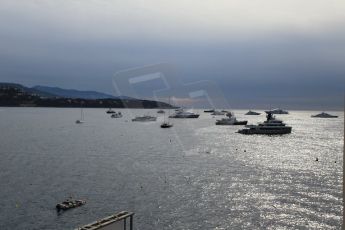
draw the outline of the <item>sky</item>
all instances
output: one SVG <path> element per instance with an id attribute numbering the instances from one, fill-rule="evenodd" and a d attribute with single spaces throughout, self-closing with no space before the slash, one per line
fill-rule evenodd
<path id="1" fill-rule="evenodd" d="M 169 96 L 174 98 L 175 103 L 187 106 L 210 107 L 258 108 L 281 107 L 288 109 L 314 109 L 319 110 L 344 109 L 345 65 L 345 0 L 243 0 L 239 1 L 223 0 L 125 0 L 0 0 L 0 81 L 20 83 L 27 86 L 42 85 L 85 90 L 94 90 L 107 93 L 165 100 Z M 147 67 L 162 74 L 135 83 L 128 79 L 122 81 L 116 78 L 147 74 Z M 128 87 L 124 82 L 132 82 Z"/>

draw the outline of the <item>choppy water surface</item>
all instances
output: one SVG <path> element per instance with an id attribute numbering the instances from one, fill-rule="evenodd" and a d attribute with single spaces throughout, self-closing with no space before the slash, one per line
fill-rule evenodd
<path id="1" fill-rule="evenodd" d="M 335 119 L 319 119 L 309 117 L 316 112 L 292 111 L 290 115 L 277 115 L 294 128 L 291 134 L 282 136 L 247 136 L 235 133 L 239 127 L 214 125 L 216 118 L 202 112 L 200 119 L 174 119 L 174 129 L 160 129 L 160 121 L 148 123 L 130 122 L 131 117 L 140 114 L 156 114 L 156 110 L 121 110 L 125 117 L 113 120 L 101 109 L 85 109 L 86 124 L 78 125 L 74 123 L 81 112 L 77 109 L 17 108 L 0 108 L 0 185 L 0 229 L 72 229 L 122 210 L 135 211 L 135 229 L 145 230 L 160 229 L 288 229 L 293 228 L 340 229 L 342 221 L 342 190 L 343 112 L 333 112 L 341 117 Z M 56 215 L 55 204 L 70 196 L 87 200 L 87 205 Z M 265 120 L 264 116 L 244 116 L 245 111 L 235 111 L 238 119 L 248 119 L 250 124 Z"/>

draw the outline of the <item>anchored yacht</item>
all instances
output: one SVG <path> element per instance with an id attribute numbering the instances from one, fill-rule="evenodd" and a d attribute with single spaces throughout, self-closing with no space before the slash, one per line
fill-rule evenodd
<path id="1" fill-rule="evenodd" d="M 249 110 L 245 115 L 259 115 L 262 114 L 254 111 Z"/>
<path id="2" fill-rule="evenodd" d="M 131 120 L 134 122 L 145 122 L 152 121 L 156 121 L 157 117 L 149 116 L 150 115 L 146 115 L 142 116 L 138 116 Z"/>
<path id="3" fill-rule="evenodd" d="M 111 118 L 121 118 L 123 116 L 121 112 L 114 112 L 113 114 L 112 112 Z"/>
<path id="4" fill-rule="evenodd" d="M 212 113 L 210 114 L 215 116 L 216 115 L 224 115 L 227 113 L 224 111 L 213 111 L 215 112 Z"/>
<path id="5" fill-rule="evenodd" d="M 280 120 L 276 119 L 270 112 L 267 112 L 267 120 L 262 123 L 260 123 L 257 125 L 249 125 L 245 126 L 248 128 L 239 130 L 238 133 L 245 134 L 264 134 L 269 135 L 282 134 L 286 134 L 291 133 L 292 127 L 288 126 Z"/>
<path id="6" fill-rule="evenodd" d="M 116 112 L 114 111 L 113 111 L 110 107 L 106 112 L 108 114 L 112 114 Z"/>
<path id="7" fill-rule="evenodd" d="M 289 112 L 281 109 L 279 108 L 271 110 L 268 111 L 264 111 L 267 113 L 276 114 L 289 114 Z"/>
<path id="8" fill-rule="evenodd" d="M 176 111 L 176 113 L 168 117 L 171 118 L 197 118 L 201 115 L 191 112 L 186 112 L 182 110 L 178 110 L 180 111 Z"/>
<path id="9" fill-rule="evenodd" d="M 316 115 L 312 115 L 311 117 L 318 118 L 336 118 L 339 116 L 333 115 L 331 115 L 327 113 L 323 112 L 321 113 Z"/>
<path id="10" fill-rule="evenodd" d="M 221 120 L 217 120 L 215 124 L 218 125 L 246 125 L 247 123 L 247 121 L 238 121 L 234 115 L 234 114 L 230 112 L 228 113 L 227 114 L 227 118 L 222 118 Z"/>

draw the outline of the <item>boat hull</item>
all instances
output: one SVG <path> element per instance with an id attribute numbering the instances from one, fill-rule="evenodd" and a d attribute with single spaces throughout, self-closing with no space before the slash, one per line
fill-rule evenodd
<path id="1" fill-rule="evenodd" d="M 216 125 L 246 125 L 248 121 L 239 121 L 231 123 L 227 122 L 218 121 L 217 120 Z"/>
<path id="2" fill-rule="evenodd" d="M 313 115 L 310 117 L 315 118 L 337 118 L 339 117 L 334 115 L 324 116 Z"/>
<path id="3" fill-rule="evenodd" d="M 132 119 L 132 122 L 147 122 L 156 121 L 156 118 L 152 118 L 148 119 Z"/>
<path id="4" fill-rule="evenodd" d="M 248 112 L 244 115 L 260 115 L 262 113 L 252 112 Z"/>
<path id="5" fill-rule="evenodd" d="M 292 129 L 291 127 L 283 127 L 285 128 L 275 129 L 263 129 L 257 128 L 243 129 L 238 131 L 238 133 L 248 135 L 254 134 L 271 135 L 280 135 L 287 134 L 291 133 Z"/>
<path id="6" fill-rule="evenodd" d="M 170 128 L 174 126 L 169 124 L 165 125 L 167 124 L 163 124 L 159 127 L 164 128 Z"/>
<path id="7" fill-rule="evenodd" d="M 192 114 L 194 115 L 177 115 L 169 116 L 169 118 L 197 118 L 201 115 L 197 114 Z"/>

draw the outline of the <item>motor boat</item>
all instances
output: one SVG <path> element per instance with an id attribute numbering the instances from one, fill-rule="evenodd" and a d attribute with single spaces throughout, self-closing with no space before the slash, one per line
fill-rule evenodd
<path id="1" fill-rule="evenodd" d="M 216 110 L 213 109 L 209 109 L 211 110 L 204 110 L 205 113 L 212 113 Z"/>
<path id="2" fill-rule="evenodd" d="M 197 118 L 201 115 L 192 112 L 188 112 L 181 110 L 177 111 L 176 110 L 175 114 L 174 114 L 168 117 L 171 118 Z"/>
<path id="3" fill-rule="evenodd" d="M 131 120 L 134 122 L 145 122 L 152 121 L 156 121 L 157 117 L 149 116 L 150 115 L 146 115 L 142 116 L 138 116 Z"/>
<path id="4" fill-rule="evenodd" d="M 87 201 L 80 200 L 76 200 L 68 199 L 62 202 L 63 203 L 58 203 L 56 206 L 57 211 L 63 210 L 63 211 L 74 208 L 79 207 L 87 203 L 85 202 Z"/>
<path id="5" fill-rule="evenodd" d="M 245 115 L 259 115 L 262 114 L 254 111 L 249 110 Z"/>
<path id="6" fill-rule="evenodd" d="M 246 125 L 248 121 L 238 121 L 234 115 L 233 113 L 229 112 L 227 114 L 227 118 L 222 118 L 221 120 L 217 120 L 215 124 L 218 125 Z"/>
<path id="7" fill-rule="evenodd" d="M 106 112 L 108 114 L 112 114 L 117 112 L 113 111 L 110 107 Z"/>
<path id="8" fill-rule="evenodd" d="M 114 112 L 116 113 L 112 113 L 111 118 L 119 118 L 123 117 L 122 113 L 120 112 Z"/>
<path id="9" fill-rule="evenodd" d="M 158 110 L 157 113 L 164 114 L 166 112 L 163 110 Z"/>
<path id="10" fill-rule="evenodd" d="M 239 130 L 238 133 L 245 134 L 259 134 L 272 135 L 283 134 L 287 134 L 291 133 L 292 129 L 292 127 L 288 126 L 280 120 L 276 119 L 270 112 L 266 112 L 267 116 L 266 115 L 267 120 L 262 123 L 260 123 L 257 125 L 246 125 L 246 128 L 244 129 Z"/>
<path id="11" fill-rule="evenodd" d="M 237 119 L 235 118 L 222 118 L 221 120 L 217 120 L 215 124 L 218 125 L 246 125 L 248 121 L 237 121 Z"/>
<path id="12" fill-rule="evenodd" d="M 336 118 L 339 116 L 329 114 L 324 112 L 321 113 L 316 115 L 312 115 L 311 117 L 316 118 Z"/>
<path id="13" fill-rule="evenodd" d="M 215 111 L 212 113 L 210 114 L 214 116 L 219 115 L 224 115 L 227 113 L 223 111 Z"/>
<path id="14" fill-rule="evenodd" d="M 275 114 L 289 114 L 289 112 L 278 108 L 277 109 L 269 110 L 270 111 L 265 111 L 266 113 Z"/>

